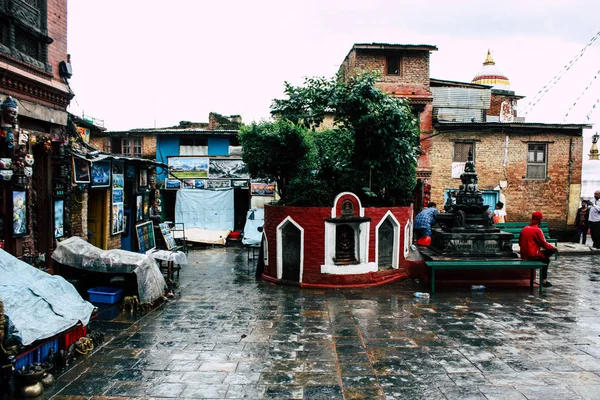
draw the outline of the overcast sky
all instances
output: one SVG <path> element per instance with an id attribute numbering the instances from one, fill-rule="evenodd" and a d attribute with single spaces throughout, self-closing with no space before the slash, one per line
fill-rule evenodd
<path id="1" fill-rule="evenodd" d="M 520 111 L 578 54 L 600 29 L 600 2 L 593 0 L 552 0 L 487 2 L 478 0 L 461 1 L 311 0 L 292 2 L 277 0 L 233 1 L 155 0 L 68 0 L 68 50 L 72 57 L 73 76 L 69 83 L 76 94 L 69 111 L 102 119 L 109 130 L 172 126 L 183 120 L 206 122 L 211 111 L 226 115 L 240 114 L 246 123 L 268 118 L 271 99 L 282 97 L 283 81 L 301 85 L 304 76 L 333 76 L 353 44 L 373 42 L 436 45 L 439 50 L 431 55 L 431 78 L 470 82 L 481 67 L 489 47 L 499 69 L 511 80 L 511 89 L 527 97 L 519 102 Z M 526 116 L 527 121 L 584 123 L 594 103 L 600 96 L 600 81 L 585 89 L 600 69 L 600 40 L 596 40 L 578 61 Z M 599 109 L 590 122 L 600 121 Z M 564 116 L 577 99 L 566 121 Z"/>

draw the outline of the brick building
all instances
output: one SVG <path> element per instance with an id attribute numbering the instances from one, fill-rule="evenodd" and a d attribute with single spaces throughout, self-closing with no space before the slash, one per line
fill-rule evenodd
<path id="1" fill-rule="evenodd" d="M 56 236 L 70 233 L 69 218 L 71 187 L 70 183 L 71 157 L 68 152 L 67 115 L 66 109 L 73 96 L 66 81 L 72 75 L 67 50 L 67 0 L 25 1 L 0 2 L 0 19 L 3 28 L 0 37 L 0 95 L 4 109 L 12 109 L 18 113 L 18 121 L 3 112 L 2 133 L 0 148 L 0 158 L 13 161 L 11 168 L 3 162 L 3 171 L 12 171 L 12 177 L 7 180 L 9 172 L 5 172 L 1 190 L 0 212 L 5 218 L 0 225 L 0 244 L 9 252 L 19 257 L 46 259 L 55 247 Z M 66 217 L 62 224 L 59 211 Z M 14 104 L 7 100 L 9 95 Z"/>
<path id="2" fill-rule="evenodd" d="M 475 162 L 485 203 L 493 207 L 498 200 L 504 201 L 509 221 L 527 221 L 534 210 L 541 210 L 553 231 L 566 231 L 573 224 L 580 197 L 582 152 L 582 134 L 587 125 L 529 123 L 517 115 L 518 100 L 524 98 L 510 89 L 509 79 L 499 70 L 489 51 L 481 69 L 470 83 L 431 79 L 429 72 L 429 53 L 438 48 L 429 45 L 381 44 L 354 44 L 340 68 L 340 73 L 346 77 L 364 70 L 376 71 L 381 75 L 378 86 L 395 96 L 407 98 L 420 122 L 422 154 L 419 158 L 417 170 L 418 185 L 415 197 L 415 211 L 419 211 L 429 201 L 434 201 L 441 206 L 451 191 L 458 190 L 461 175 L 469 149 L 474 149 Z"/>

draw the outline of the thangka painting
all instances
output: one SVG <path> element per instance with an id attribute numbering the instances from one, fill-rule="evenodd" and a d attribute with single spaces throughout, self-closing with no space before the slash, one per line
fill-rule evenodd
<path id="1" fill-rule="evenodd" d="M 26 191 L 13 191 L 13 236 L 22 236 L 27 234 L 27 196 Z"/>
<path id="2" fill-rule="evenodd" d="M 148 186 L 148 170 L 146 169 L 140 169 L 139 178 L 139 186 L 140 188 L 144 188 Z"/>
<path id="3" fill-rule="evenodd" d="M 152 221 L 149 221 L 136 225 L 136 231 L 140 253 L 144 253 L 156 247 L 154 234 L 153 225 Z"/>
<path id="4" fill-rule="evenodd" d="M 168 161 L 169 173 L 178 179 L 193 178 L 207 178 L 209 175 L 209 157 L 179 156 L 176 157 L 168 157 Z"/>
<path id="5" fill-rule="evenodd" d="M 92 163 L 91 168 L 91 187 L 97 188 L 106 187 L 110 187 L 111 181 L 111 164 L 110 160 L 103 160 L 101 161 L 97 161 Z"/>
<path id="6" fill-rule="evenodd" d="M 232 178 L 249 179 L 250 177 L 248 169 L 246 164 L 240 159 L 217 159 L 211 158 L 209 166 L 209 177 L 213 179 L 222 178 Z"/>

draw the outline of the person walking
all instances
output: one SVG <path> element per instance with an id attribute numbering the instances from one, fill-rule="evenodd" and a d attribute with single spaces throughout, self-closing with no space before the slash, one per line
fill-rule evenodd
<path id="1" fill-rule="evenodd" d="M 589 227 L 591 236 L 593 243 L 594 248 L 600 249 L 600 190 L 596 190 L 594 194 L 594 198 L 590 207 L 588 222 Z"/>
<path id="2" fill-rule="evenodd" d="M 439 213 L 436 207 L 436 203 L 430 202 L 427 208 L 418 213 L 414 220 L 414 229 L 415 239 L 417 239 L 417 244 L 429 244 L 422 241 L 419 243 L 422 238 L 430 238 L 431 234 L 431 228 L 435 223 L 435 216 L 439 214 Z"/>
<path id="3" fill-rule="evenodd" d="M 552 285 L 547 279 L 548 268 L 550 261 L 549 256 L 557 252 L 556 248 L 547 242 L 541 229 L 540 228 L 540 224 L 543 218 L 543 214 L 539 210 L 532 213 L 531 224 L 525 227 L 521 230 L 519 239 L 520 253 L 522 259 L 527 260 L 538 260 L 543 262 L 547 265 L 540 270 L 540 285 L 544 287 L 551 287 Z"/>
<path id="4" fill-rule="evenodd" d="M 589 228 L 588 223 L 590 209 L 588 206 L 588 200 L 582 200 L 581 206 L 578 210 L 576 215 L 575 224 L 577 231 L 577 243 L 580 243 L 581 239 L 581 244 L 586 245 L 587 233 Z"/>

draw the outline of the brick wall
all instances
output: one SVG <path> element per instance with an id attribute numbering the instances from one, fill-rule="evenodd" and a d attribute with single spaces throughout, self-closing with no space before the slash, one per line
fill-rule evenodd
<path id="1" fill-rule="evenodd" d="M 412 207 L 372 208 L 365 208 L 365 216 L 371 218 L 371 226 L 369 234 L 369 262 L 375 262 L 375 244 L 376 226 L 387 212 L 391 211 L 400 223 L 399 254 L 399 269 L 350 275 L 321 274 L 321 267 L 325 262 L 325 220 L 331 217 L 331 208 L 325 207 L 290 207 L 266 205 L 264 230 L 268 243 L 268 263 L 265 267 L 264 274 L 272 280 L 277 280 L 277 228 L 288 216 L 304 229 L 304 244 L 302 281 L 302 286 L 327 287 L 334 287 L 375 285 L 389 282 L 396 279 L 400 279 L 407 276 L 407 272 L 404 267 L 407 266 L 403 255 L 404 241 L 404 228 L 412 213 Z M 338 204 L 342 203 L 341 199 Z"/>
<path id="2" fill-rule="evenodd" d="M 71 236 L 78 236 L 86 240 L 88 239 L 88 225 L 87 221 L 88 215 L 88 190 L 82 191 L 75 191 L 73 195 L 73 200 L 71 203 Z"/>
<path id="3" fill-rule="evenodd" d="M 145 158 L 150 158 L 155 159 L 156 157 L 156 151 L 157 143 L 156 136 L 153 135 L 149 136 L 151 135 L 147 136 L 142 137 L 142 157 Z"/>
<path id="4" fill-rule="evenodd" d="M 90 139 L 90 145 L 91 145 L 97 149 L 103 151 L 110 151 L 110 138 L 106 137 L 99 137 L 91 136 Z"/>
<path id="5" fill-rule="evenodd" d="M 540 210 L 544 213 L 545 219 L 553 230 L 565 230 L 567 225 L 572 223 L 567 216 L 574 215 L 569 204 L 570 191 L 575 190 L 581 182 L 582 138 L 559 134 L 508 134 L 508 146 L 506 168 L 504 162 L 506 134 L 498 133 L 455 133 L 439 135 L 433 138 L 429 153 L 432 172 L 432 200 L 442 207 L 444 203 L 444 188 L 458 188 L 461 183 L 459 179 L 451 179 L 451 170 L 454 142 L 462 140 L 476 140 L 476 152 L 475 166 L 478 174 L 480 190 L 493 189 L 498 186 L 500 181 L 508 181 L 508 186 L 500 192 L 506 196 L 506 208 L 508 221 L 528 221 L 533 211 Z M 527 149 L 528 142 L 548 143 L 548 165 L 547 180 L 525 180 Z"/>
<path id="6" fill-rule="evenodd" d="M 395 83 L 403 85 L 416 86 L 429 90 L 430 86 L 429 69 L 429 51 L 417 51 L 391 52 L 380 50 L 357 50 L 350 53 L 349 57 L 344 60 L 341 69 L 346 76 L 350 76 L 358 72 L 366 70 L 373 71 L 381 74 L 380 82 L 389 83 Z M 385 75 L 386 57 L 389 54 L 401 54 L 401 75 Z"/>
<path id="7" fill-rule="evenodd" d="M 67 61 L 67 0 L 47 0 L 48 14 L 48 36 L 52 38 L 53 42 L 48 47 L 48 61 L 53 69 L 54 80 L 55 79 L 62 81 L 62 79 L 59 74 L 59 63 L 62 61 Z"/>

